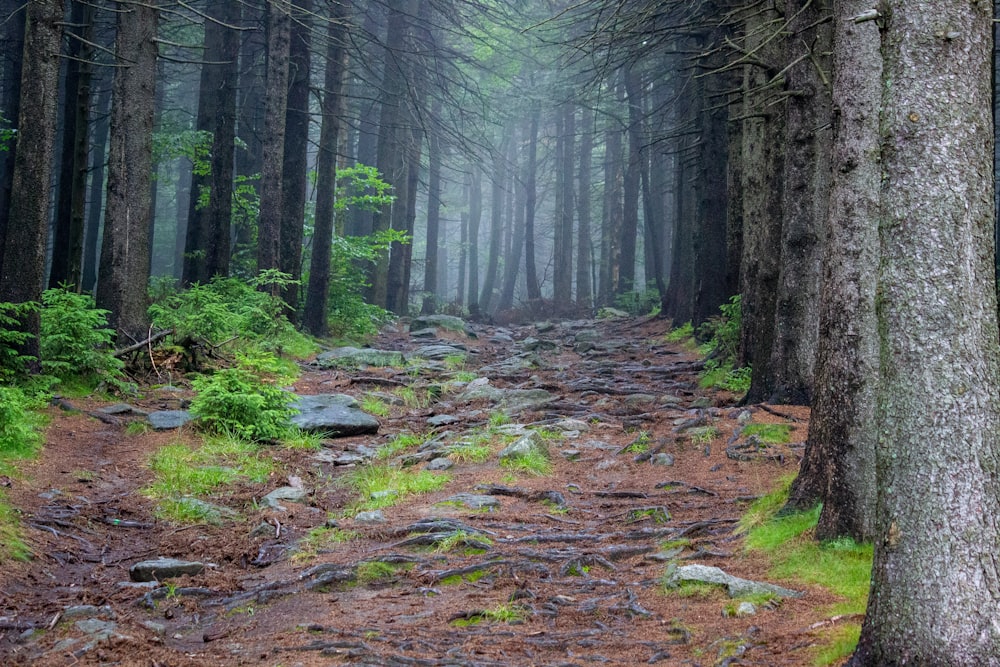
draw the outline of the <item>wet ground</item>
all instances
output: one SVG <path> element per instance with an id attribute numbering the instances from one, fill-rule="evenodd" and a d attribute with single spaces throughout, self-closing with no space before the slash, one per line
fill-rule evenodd
<path id="1" fill-rule="evenodd" d="M 384 333 L 373 345 L 403 351 L 436 342 L 464 347 L 470 352 L 463 365 L 432 363 L 421 369 L 381 368 L 321 370 L 308 365 L 294 388 L 298 393 L 396 394 L 401 386 L 435 398 L 391 407 L 377 435 L 329 440 L 323 452 L 264 445 L 277 470 L 267 482 L 230 485 L 209 500 L 239 513 L 218 524 L 177 524 L 155 519 L 155 503 L 141 492 L 152 480 L 148 459 L 165 443 L 198 443 L 195 429 L 141 433 L 127 427 L 128 418 L 94 418 L 101 401 L 73 400 L 74 413 L 52 406 L 45 450 L 6 491 L 21 515 L 34 556 L 29 562 L 7 562 L 0 574 L 0 663 L 15 665 L 555 665 L 809 665 L 834 598 L 824 590 L 795 582 L 778 582 L 806 593 L 741 617 L 723 615 L 730 603 L 724 592 L 687 597 L 666 591 L 661 582 L 669 568 L 694 563 L 716 566 L 743 578 L 772 582 L 764 557 L 744 552 L 735 523 L 751 502 L 797 468 L 799 446 L 741 449 L 737 431 L 745 421 L 791 424 L 793 443 L 805 440 L 808 413 L 802 409 L 736 405 L 734 396 L 697 389 L 698 357 L 665 339 L 663 321 L 623 319 L 508 328 L 475 326 L 467 333 L 439 330 L 437 340 L 412 340 L 404 326 Z M 482 463 L 453 455 L 448 484 L 434 492 L 409 496 L 383 511 L 384 521 L 359 521 L 349 507 L 360 499 L 337 480 L 357 467 L 336 464 L 341 454 L 380 448 L 401 432 L 444 435 L 444 443 L 487 438 L 493 453 Z M 511 415 L 509 425 L 544 426 L 553 469 L 541 476 L 500 467 L 496 454 L 510 439 L 497 434 L 499 407 L 488 399 L 458 403 L 455 381 L 480 376 L 498 389 L 544 389 L 553 400 Z M 205 562 L 203 572 L 139 586 L 129 580 L 132 564 L 159 556 Z M 179 408 L 190 393 L 151 389 L 133 405 L 149 410 Z M 270 509 L 259 500 L 290 480 L 308 491 L 305 501 Z M 303 543 L 310 529 L 332 526 L 345 542 Z M 426 421 L 441 414 L 455 419 L 434 429 Z M 531 364 L 501 364 L 521 352 Z M 409 452 L 415 470 L 428 465 Z"/>

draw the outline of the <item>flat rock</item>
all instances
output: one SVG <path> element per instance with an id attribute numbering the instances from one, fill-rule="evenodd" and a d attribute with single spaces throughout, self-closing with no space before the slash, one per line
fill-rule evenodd
<path id="1" fill-rule="evenodd" d="M 292 486 L 284 486 L 276 489 L 267 494 L 261 499 L 261 503 L 266 506 L 282 511 L 287 510 L 280 503 L 280 501 L 302 503 L 308 495 L 308 491 L 304 488 Z"/>
<path id="2" fill-rule="evenodd" d="M 355 523 L 364 524 L 368 525 L 385 523 L 387 520 L 382 510 L 374 510 L 370 511 L 363 511 L 355 515 L 353 519 Z"/>
<path id="3" fill-rule="evenodd" d="M 435 314 L 431 315 L 423 315 L 415 318 L 410 322 L 410 331 L 428 328 L 441 328 L 454 331 L 465 331 L 466 327 L 465 321 L 458 317 L 440 314 Z"/>
<path id="4" fill-rule="evenodd" d="M 662 452 L 654 455 L 651 459 L 651 463 L 655 465 L 668 466 L 673 466 L 675 462 L 674 458 L 671 454 Z"/>
<path id="5" fill-rule="evenodd" d="M 460 493 L 446 499 L 441 502 L 463 505 L 472 509 L 476 510 L 497 508 L 500 507 L 500 502 L 495 496 L 467 493 Z"/>
<path id="6" fill-rule="evenodd" d="M 184 575 L 197 575 L 205 569 L 205 564 L 197 561 L 189 561 L 172 558 L 161 558 L 137 562 L 131 566 L 129 572 L 131 580 L 138 582 L 159 581 Z"/>
<path id="7" fill-rule="evenodd" d="M 117 403 L 112 405 L 102 407 L 97 409 L 97 412 L 104 414 L 110 415 L 133 414 L 148 415 L 148 411 L 142 410 L 126 403 Z"/>
<path id="8" fill-rule="evenodd" d="M 291 418 L 292 424 L 305 431 L 322 433 L 330 437 L 344 437 L 377 433 L 380 425 L 378 420 L 358 409 L 356 399 L 342 394 L 325 394 L 299 397 L 290 406 L 300 411 Z"/>
<path id="9" fill-rule="evenodd" d="M 460 418 L 453 415 L 442 414 L 430 417 L 425 421 L 428 425 L 436 427 L 452 424 L 460 421 Z"/>
<path id="10" fill-rule="evenodd" d="M 725 586 L 730 597 L 734 598 L 757 594 L 770 593 L 782 597 L 795 598 L 802 597 L 803 593 L 772 584 L 743 579 L 729 574 L 717 567 L 694 564 L 678 567 L 669 577 L 669 582 L 674 583 L 684 581 L 694 581 Z"/>
<path id="11" fill-rule="evenodd" d="M 457 402 L 468 402 L 484 399 L 495 403 L 509 413 L 513 413 L 538 408 L 556 400 L 556 396 L 543 389 L 500 389 L 488 384 L 488 380 L 481 382 L 485 378 L 480 378 L 468 385 L 467 389 L 458 397 Z"/>
<path id="12" fill-rule="evenodd" d="M 382 350 L 371 348 L 359 348 L 347 346 L 334 349 L 316 356 L 316 363 L 323 368 L 343 366 L 372 366 L 377 367 L 402 366 L 406 363 L 402 352 Z"/>
<path id="13" fill-rule="evenodd" d="M 451 357 L 461 356 L 464 360 L 467 354 L 466 350 L 454 346 L 441 344 L 427 345 L 418 348 L 405 356 L 408 359 L 442 360 Z"/>
<path id="14" fill-rule="evenodd" d="M 147 419 L 154 430 L 169 430 L 179 428 L 194 419 L 188 410 L 166 410 L 164 411 L 155 411 L 148 414 Z"/>
<path id="15" fill-rule="evenodd" d="M 557 346 L 555 342 L 549 340 L 539 339 L 532 337 L 524 339 L 519 345 L 520 348 L 526 351 L 555 350 Z"/>
<path id="16" fill-rule="evenodd" d="M 522 458 L 536 454 L 548 457 L 548 448 L 545 442 L 537 432 L 533 431 L 529 431 L 510 444 L 501 451 L 498 456 L 500 460 Z"/>
<path id="17" fill-rule="evenodd" d="M 184 497 L 177 500 L 177 504 L 201 516 L 203 520 L 209 523 L 217 524 L 222 523 L 224 519 L 232 519 L 238 517 L 238 512 L 230 508 L 214 504 L 197 498 L 189 497 Z"/>
<path id="18" fill-rule="evenodd" d="M 412 330 L 411 328 L 410 335 L 412 338 L 421 339 L 432 339 L 437 337 L 437 329 L 433 327 L 423 328 L 424 329 Z"/>
<path id="19" fill-rule="evenodd" d="M 433 459 L 426 464 L 425 469 L 431 471 L 444 471 L 454 467 L 454 462 L 446 457 L 439 457 Z"/>

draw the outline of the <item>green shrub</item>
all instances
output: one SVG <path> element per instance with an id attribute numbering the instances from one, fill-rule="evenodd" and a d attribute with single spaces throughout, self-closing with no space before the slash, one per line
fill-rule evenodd
<path id="1" fill-rule="evenodd" d="M 21 319 L 38 309 L 38 304 L 31 302 L 17 304 L 6 302 L 0 302 L 0 380 L 8 381 L 15 377 L 24 373 L 26 363 L 33 359 L 20 355 L 19 348 L 30 338 L 30 334 L 20 331 L 19 326 Z"/>
<path id="2" fill-rule="evenodd" d="M 33 455 L 41 446 L 43 438 L 40 430 L 44 420 L 34 409 L 38 407 L 38 401 L 28 396 L 19 388 L 11 386 L 0 386 L 0 458 L 21 458 Z"/>
<path id="3" fill-rule="evenodd" d="M 615 303 L 616 307 L 627 312 L 633 316 L 641 316 L 655 314 L 660 312 L 661 300 L 659 291 L 654 287 L 654 283 L 650 283 L 645 290 L 640 291 L 638 290 L 626 292 L 615 297 Z"/>
<path id="4" fill-rule="evenodd" d="M 289 405 L 295 399 L 292 394 L 262 380 L 252 372 L 241 368 L 233 368 L 219 371 L 210 376 L 203 376 L 194 380 L 192 384 L 197 393 L 190 406 L 191 413 L 199 418 L 201 425 L 208 431 L 221 434 L 228 433 L 250 440 L 280 439 L 291 427 L 290 418 L 294 411 Z"/>
<path id="5" fill-rule="evenodd" d="M 720 315 L 711 318 L 698 327 L 698 339 L 708 341 L 710 348 L 710 356 L 718 360 L 721 366 L 729 363 L 730 367 L 736 363 L 739 349 L 740 332 L 742 319 L 741 296 L 737 294 L 731 297 L 727 303 L 720 306 Z"/>
<path id="6" fill-rule="evenodd" d="M 103 381 L 120 390 L 129 389 L 123 370 L 125 364 L 114 356 L 112 342 L 114 331 L 106 326 L 108 311 L 96 308 L 93 296 L 72 292 L 65 288 L 55 288 L 44 291 L 42 299 L 40 348 L 42 371 L 63 381 L 78 379 L 92 385 Z"/>

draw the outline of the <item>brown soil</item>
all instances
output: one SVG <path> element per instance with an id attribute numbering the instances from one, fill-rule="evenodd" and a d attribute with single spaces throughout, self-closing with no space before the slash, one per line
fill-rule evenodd
<path id="1" fill-rule="evenodd" d="M 154 519 L 154 503 L 140 492 L 152 480 L 147 461 L 157 448 L 170 442 L 198 442 L 195 430 L 127 435 L 124 423 L 105 423 L 87 415 L 101 403 L 74 400 L 75 414 L 52 406 L 45 450 L 12 481 L 8 499 L 20 510 L 34 557 L 30 562 L 6 562 L 0 577 L 0 663 L 46 665 L 93 664 L 142 665 L 638 665 L 809 665 L 835 599 L 826 590 L 783 581 L 807 594 L 746 618 L 723 618 L 724 592 L 700 598 L 666 594 L 659 581 L 668 565 L 656 556 L 666 540 L 690 539 L 678 561 L 711 564 L 744 578 L 771 581 L 764 557 L 744 552 L 733 527 L 750 500 L 796 469 L 800 448 L 787 447 L 779 460 L 738 461 L 725 452 L 741 411 L 727 394 L 710 395 L 714 409 L 691 410 L 699 396 L 692 355 L 663 342 L 663 321 L 598 322 L 602 340 L 625 339 L 631 343 L 615 353 L 578 355 L 564 338 L 555 351 L 541 353 L 546 367 L 492 382 L 500 387 L 545 388 L 560 398 L 542 411 L 517 415 L 516 422 L 529 423 L 570 416 L 587 420 L 590 431 L 552 446 L 554 472 L 546 477 L 511 476 L 492 459 L 484 464 L 457 463 L 444 490 L 410 498 L 385 512 L 387 524 L 356 526 L 342 511 L 355 497 L 336 482 L 345 469 L 314 460 L 315 452 L 269 447 L 281 473 L 264 484 L 232 487 L 212 500 L 240 511 L 241 518 L 222 525 L 178 525 Z M 483 425 L 492 407 L 438 405 L 420 409 L 394 408 L 378 436 L 331 441 L 336 450 L 357 442 L 377 447 L 402 430 L 427 431 L 426 418 L 436 412 L 456 414 L 461 421 L 446 428 L 459 433 Z M 399 546 L 412 523 L 432 517 L 455 519 L 491 537 L 487 553 Z M 385 388 L 358 381 L 361 375 L 420 385 L 436 379 L 384 368 L 354 372 L 307 369 L 294 389 L 301 393 L 342 392 L 358 395 Z M 212 564 L 200 575 L 183 577 L 152 593 L 124 586 L 131 563 L 159 556 L 193 559 Z M 65 609 L 85 604 L 109 607 L 118 633 L 86 651 L 87 639 Z M 332 516 L 361 537 L 328 547 L 308 559 L 294 554 L 297 540 Z M 291 476 L 299 476 L 313 492 L 307 505 L 287 503 L 285 512 L 259 509 L 255 501 Z M 486 513 L 438 503 L 455 493 L 473 492 L 479 484 L 509 487 L 498 509 Z M 794 441 L 805 439 L 807 410 L 752 406 L 754 421 L 792 423 Z M 441 333 L 478 351 L 478 365 L 511 356 L 511 346 L 489 342 L 493 329 L 480 326 L 477 339 Z M 391 577 L 370 584 L 348 581 L 359 561 L 410 563 Z M 674 466 L 652 465 L 623 450 L 641 430 L 650 433 L 653 448 L 675 457 Z M 720 431 L 709 444 L 692 442 L 677 422 L 701 415 Z M 177 408 L 183 395 L 153 389 L 133 405 L 149 409 Z M 638 393 L 681 396 L 680 406 L 626 405 L 625 396 Z M 501 605 L 521 607 L 525 618 L 510 624 L 475 616 Z M 403 332 L 383 334 L 376 346 L 403 349 L 416 346 Z M 566 511 L 539 500 L 545 491 L 564 496 Z M 445 572 L 482 567 L 464 580 L 442 580 Z M 512 330 L 515 338 L 553 336 L 525 327 Z M 590 439 L 615 445 L 615 451 L 582 447 Z M 573 447 L 582 453 L 570 462 L 558 453 Z M 250 535 L 264 521 L 270 525 L 263 536 Z"/>

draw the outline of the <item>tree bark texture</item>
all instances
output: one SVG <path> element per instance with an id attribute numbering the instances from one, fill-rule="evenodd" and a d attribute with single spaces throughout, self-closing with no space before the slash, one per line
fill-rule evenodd
<path id="1" fill-rule="evenodd" d="M 4 259 L 0 276 L 0 301 L 19 303 L 31 301 L 39 302 L 43 291 L 49 215 L 49 186 L 51 181 L 56 129 L 60 44 L 64 5 L 63 0 L 40 0 L 27 5 L 18 131 L 10 203 L 10 222 L 6 230 Z M 25 316 L 18 328 L 32 335 L 19 349 L 20 353 L 38 358 L 39 316 L 37 312 Z"/>
<path id="2" fill-rule="evenodd" d="M 828 123 L 831 112 L 829 79 L 832 30 L 830 22 L 821 20 L 830 14 L 830 0 L 787 0 L 785 16 L 788 20 L 787 57 L 792 63 L 785 74 L 789 97 L 786 103 L 783 207 L 780 274 L 775 311 L 774 339 L 771 362 L 774 383 L 771 390 L 770 402 L 809 405 L 812 396 L 814 364 L 819 327 L 821 267 L 829 193 L 831 136 Z"/>
<path id="3" fill-rule="evenodd" d="M 265 110 L 260 202 L 258 227 L 257 272 L 279 268 L 281 219 L 283 213 L 282 200 L 282 185 L 290 43 L 290 14 L 278 1 L 270 0 L 267 6 L 267 48 Z M 271 286 L 270 291 L 277 296 L 277 287 Z"/>
<path id="4" fill-rule="evenodd" d="M 541 299 L 541 291 L 537 271 L 535 247 L 535 223 L 537 203 L 537 151 L 539 124 L 539 109 L 534 109 L 531 114 L 529 123 L 528 142 L 527 171 L 525 186 L 525 265 L 527 297 L 529 301 L 536 301 Z"/>
<path id="5" fill-rule="evenodd" d="M 624 172 L 623 187 L 623 212 L 620 239 L 620 252 L 619 275 L 617 290 L 619 294 L 636 290 L 641 291 L 645 286 L 635 284 L 636 268 L 636 250 L 639 216 L 639 202 L 643 141 L 641 129 L 644 112 L 640 99 L 641 81 L 641 74 L 630 66 L 624 73 L 623 79 L 625 91 L 632 91 L 632 95 L 625 94 L 629 112 L 627 133 L 628 141 L 628 157 Z"/>
<path id="6" fill-rule="evenodd" d="M 833 64 L 833 175 L 828 218 L 828 233 L 824 261 L 815 387 L 805 455 L 788 504 L 798 509 L 807 509 L 822 501 L 823 507 L 816 533 L 819 539 L 850 537 L 862 542 L 873 538 L 876 482 L 875 477 L 875 400 L 879 369 L 878 335 L 875 309 L 878 262 L 879 169 L 878 117 L 882 66 L 877 25 L 872 22 L 857 24 L 851 19 L 870 7 L 868 0 L 843 0 L 835 4 Z"/>
<path id="7" fill-rule="evenodd" d="M 0 42 L 3 46 L 0 56 L 0 114 L 8 127 L 16 128 L 19 120 L 25 23 L 24 3 L 20 0 L 1 0 L 0 6 Z M 7 151 L 0 151 L 0 240 L 5 238 L 9 219 L 12 186 L 16 151 L 16 141 L 11 141 L 7 146 Z M 3 263 L 4 249 L 0 243 L 0 269 Z"/>
<path id="8" fill-rule="evenodd" d="M 442 188 L 441 187 L 442 148 L 439 134 L 435 127 L 428 134 L 428 189 L 426 235 L 426 255 L 424 269 L 423 300 L 421 310 L 423 314 L 435 313 L 438 300 L 438 285 L 439 239 Z M 433 112 L 436 117 L 441 111 L 440 103 L 436 103 Z"/>
<path id="9" fill-rule="evenodd" d="M 623 208 L 622 204 L 623 174 L 622 145 L 622 132 L 614 119 L 610 119 L 605 134 L 604 187 L 601 236 L 601 250 L 599 274 L 598 305 L 605 306 L 612 304 L 618 289 Z"/>
<path id="10" fill-rule="evenodd" d="M 338 141 L 344 104 L 342 92 L 347 68 L 347 51 L 346 47 L 348 4 L 343 0 L 333 0 L 330 4 L 322 113 L 322 121 L 317 159 L 317 197 L 309 276 L 303 322 L 307 331 L 316 337 L 328 334 L 328 303 L 335 215 L 336 174 Z"/>
<path id="11" fill-rule="evenodd" d="M 158 10 L 155 2 L 132 5 L 119 9 L 116 55 L 120 67 L 115 70 L 111 115 L 108 169 L 107 200 L 96 305 L 110 311 L 109 324 L 116 332 L 119 345 L 143 340 L 147 335 L 147 289 L 150 261 L 149 237 L 151 232 L 150 208 L 157 49 L 155 39 L 157 31 Z"/>
<path id="12" fill-rule="evenodd" d="M 756 53 L 757 62 L 745 66 L 743 124 L 742 135 L 743 251 L 741 260 L 742 324 L 740 347 L 740 366 L 752 365 L 751 386 L 744 400 L 749 404 L 769 399 L 774 386 L 771 356 L 775 318 L 775 306 L 779 280 L 782 219 L 784 117 L 783 104 L 775 102 L 777 79 L 784 62 L 782 39 L 777 33 L 783 21 L 773 4 L 769 2 L 745 21 L 745 49 Z"/>
<path id="13" fill-rule="evenodd" d="M 991 86 L 991 4 L 961 0 L 892 0 L 882 4 L 881 218 L 879 228 L 881 247 L 878 293 L 881 375 L 877 406 L 878 442 L 876 448 L 878 491 L 874 566 L 867 614 L 852 665 L 911 665 L 964 666 L 1000 664 L 1000 627 L 996 611 L 1000 602 L 1000 478 L 1000 408 L 997 388 L 1000 381 L 996 294 L 994 283 Z"/>
<path id="14" fill-rule="evenodd" d="M 592 168 L 594 141 L 594 112 L 585 107 L 582 111 L 580 126 L 580 156 L 578 170 L 577 215 L 577 256 L 576 279 L 576 302 L 579 308 L 590 309 L 593 302 L 593 293 L 591 277 L 593 262 L 591 243 L 591 226 Z"/>
<path id="15" fill-rule="evenodd" d="M 81 287 L 82 291 L 93 292 L 97 282 L 99 252 L 98 247 L 99 234 L 102 223 L 102 215 L 106 190 L 105 183 L 106 160 L 110 127 L 111 75 L 110 68 L 99 68 L 95 75 L 95 87 L 98 92 L 94 101 L 96 114 L 90 151 L 90 178 L 83 245 Z"/>

